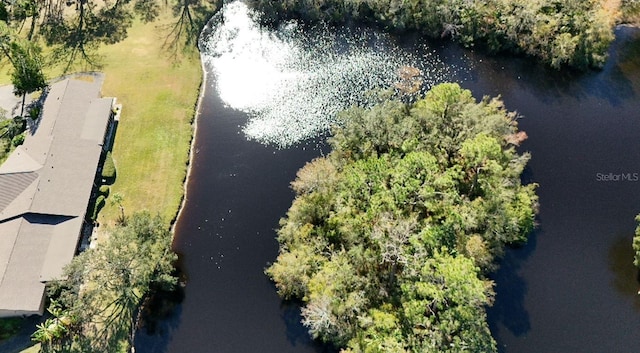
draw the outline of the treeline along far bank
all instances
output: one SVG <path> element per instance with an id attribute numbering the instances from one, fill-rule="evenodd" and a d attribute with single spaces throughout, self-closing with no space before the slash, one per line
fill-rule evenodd
<path id="1" fill-rule="evenodd" d="M 636 5 L 634 0 L 619 1 L 599 0 L 490 0 L 483 1 L 471 0 L 253 0 L 254 5 L 265 14 L 265 20 L 272 21 L 295 18 L 311 21 L 372 23 L 394 32 L 415 31 L 432 38 L 450 38 L 469 47 L 480 47 L 490 52 L 508 52 L 534 56 L 546 64 L 558 69 L 569 66 L 582 69 L 602 66 L 606 59 L 609 45 L 614 38 L 613 28 L 622 15 L 622 8 L 632 8 Z"/>

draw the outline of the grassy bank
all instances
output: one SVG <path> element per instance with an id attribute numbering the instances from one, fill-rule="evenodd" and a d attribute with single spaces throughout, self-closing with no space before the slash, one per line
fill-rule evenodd
<path id="1" fill-rule="evenodd" d="M 104 46 L 101 50 L 105 64 L 103 70 L 106 76 L 102 95 L 116 97 L 123 106 L 121 119 L 117 132 L 113 155 L 117 169 L 117 178 L 110 193 L 119 193 L 124 197 L 123 205 L 128 213 L 145 208 L 153 213 L 159 212 L 167 223 L 176 216 L 183 193 L 183 183 L 186 173 L 189 147 L 193 131 L 192 124 L 202 76 L 201 65 L 196 47 L 182 55 L 180 62 L 174 62 L 163 47 L 164 39 L 168 32 L 167 26 L 175 20 L 166 12 L 158 21 L 146 24 L 135 23 L 127 39 L 114 45 Z M 103 223 L 114 219 L 119 212 L 118 207 L 108 202 L 99 219 Z"/>

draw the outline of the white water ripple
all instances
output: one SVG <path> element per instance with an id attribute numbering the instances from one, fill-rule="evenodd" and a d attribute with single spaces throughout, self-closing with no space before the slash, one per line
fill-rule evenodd
<path id="1" fill-rule="evenodd" d="M 427 87 L 452 77 L 451 70 L 434 55 L 417 55 L 399 49 L 389 37 L 374 32 L 339 30 L 317 27 L 303 31 L 296 22 L 288 22 L 276 30 L 262 27 L 255 20 L 257 15 L 239 0 L 224 5 L 223 9 L 210 21 L 208 33 L 201 41 L 203 58 L 216 74 L 216 89 L 226 106 L 248 113 L 249 119 L 243 130 L 248 138 L 280 147 L 286 147 L 325 132 L 335 123 L 339 112 L 353 105 L 366 104 L 365 92 L 378 88 L 388 88 L 398 81 L 398 69 L 404 65 L 420 67 L 424 73 L 422 78 Z"/>

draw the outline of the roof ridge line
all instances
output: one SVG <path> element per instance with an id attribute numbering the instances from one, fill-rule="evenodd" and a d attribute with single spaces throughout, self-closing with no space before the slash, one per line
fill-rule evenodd
<path id="1" fill-rule="evenodd" d="M 11 264 L 11 260 L 16 249 L 16 243 L 19 237 L 17 236 L 16 236 L 13 241 L 10 254 L 9 255 L 7 259 L 7 266 L 4 266 L 4 270 L 1 275 L 0 280 L 0 287 L 2 287 L 2 282 L 3 284 L 7 271 L 8 267 L 9 269 L 9 264 Z M 19 225 L 17 234 L 20 234 L 20 230 L 21 230 L 25 221 L 25 219 L 21 216 L 27 213 L 23 213 L 23 214 L 14 218 L 19 219 L 20 225 Z"/>
<path id="2" fill-rule="evenodd" d="M 69 85 L 69 84 L 71 80 L 70 78 L 67 78 L 62 81 L 66 81 L 64 84 L 64 89 L 60 97 L 63 101 L 66 96 Z M 55 119 L 52 125 L 48 135 L 52 137 L 53 140 L 54 136 L 53 132 L 55 129 L 55 127 L 58 122 L 58 119 Z M 43 166 L 45 165 L 49 157 L 50 157 L 48 152 L 47 150 L 47 154 L 43 164 Z M 59 112 L 61 107 L 58 107 L 58 111 L 56 115 L 59 115 Z"/>

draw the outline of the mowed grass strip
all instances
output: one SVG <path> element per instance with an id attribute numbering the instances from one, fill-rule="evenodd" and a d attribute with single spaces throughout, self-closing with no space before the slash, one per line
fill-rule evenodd
<path id="1" fill-rule="evenodd" d="M 110 194 L 119 193 L 123 196 L 123 205 L 127 214 L 144 209 L 160 214 L 167 223 L 175 217 L 182 198 L 191 138 L 193 134 L 192 125 L 202 77 L 200 58 L 195 46 L 183 54 L 178 63 L 171 58 L 163 44 L 168 33 L 167 27 L 176 21 L 167 10 L 158 21 L 145 24 L 137 21 L 130 30 L 127 39 L 117 44 L 101 47 L 104 65 L 102 70 L 106 75 L 102 96 L 113 96 L 123 105 L 121 117 L 116 136 L 113 155 L 117 171 L 117 177 Z M 119 208 L 108 200 L 98 219 L 102 222 L 112 223 L 119 213 Z"/>

